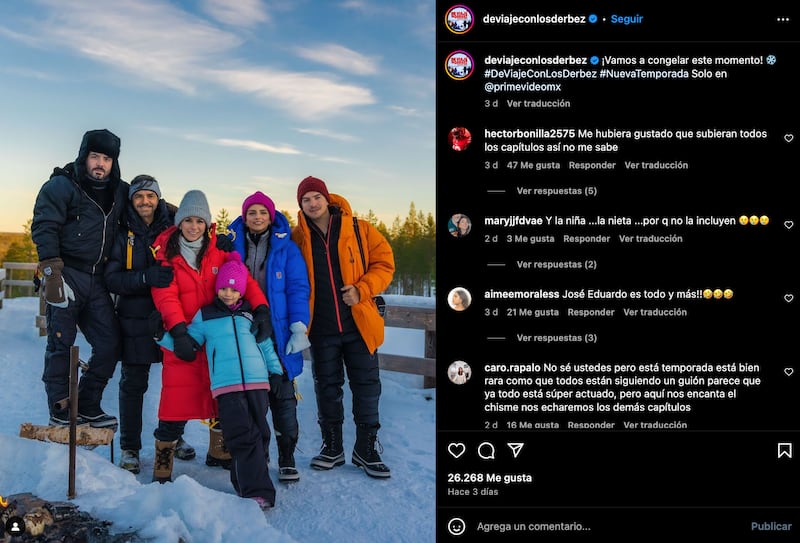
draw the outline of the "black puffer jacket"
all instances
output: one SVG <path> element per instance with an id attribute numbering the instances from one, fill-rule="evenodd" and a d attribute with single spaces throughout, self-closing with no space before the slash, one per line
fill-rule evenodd
<path id="1" fill-rule="evenodd" d="M 102 274 L 118 229 L 128 197 L 129 184 L 121 180 L 118 161 L 114 160 L 106 189 L 114 196 L 107 211 L 86 191 L 86 159 L 89 153 L 85 136 L 77 159 L 63 168 L 55 168 L 49 180 L 41 187 L 34 206 L 31 230 L 32 240 L 36 244 L 39 261 L 61 256 L 66 266 L 92 274 Z"/>
<path id="2" fill-rule="evenodd" d="M 127 226 L 120 229 L 105 271 L 105 277 L 108 288 L 112 293 L 117 294 L 116 309 L 121 324 L 123 353 L 122 360 L 124 364 L 147 364 L 161 361 L 161 350 L 153 340 L 148 323 L 148 317 L 155 308 L 148 285 L 143 282 L 143 270 L 156 265 L 150 247 L 160 233 L 173 224 L 175 208 L 160 200 L 155 212 L 152 225 L 145 224 L 130 204 L 126 208 Z M 128 270 L 127 261 L 130 246 L 131 266 Z"/>

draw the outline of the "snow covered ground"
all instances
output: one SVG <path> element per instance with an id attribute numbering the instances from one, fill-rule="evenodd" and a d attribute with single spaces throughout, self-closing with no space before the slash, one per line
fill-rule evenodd
<path id="1" fill-rule="evenodd" d="M 298 406 L 300 435 L 296 459 L 302 480 L 292 485 L 278 484 L 276 463 L 271 464 L 271 474 L 278 490 L 276 507 L 264 514 L 253 501 L 235 496 L 226 471 L 203 464 L 208 441 L 208 429 L 198 421 L 188 423 L 185 439 L 197 449 L 197 459 L 185 462 L 176 459 L 173 484 L 152 484 L 153 439 L 161 381 L 160 365 L 153 366 L 145 400 L 142 460 L 144 469 L 137 477 L 109 463 L 110 447 L 78 450 L 75 505 L 101 519 L 111 521 L 114 532 L 137 531 L 141 537 L 157 542 L 174 543 L 181 537 L 187 542 L 206 543 L 252 541 L 289 542 L 430 542 L 435 540 L 435 389 L 422 389 L 422 376 L 382 371 L 381 430 L 378 436 L 385 449 L 383 458 L 393 471 L 389 480 L 372 480 L 349 462 L 355 432 L 351 417 L 343 426 L 347 464 L 326 473 L 308 468 L 309 459 L 319 451 L 320 442 L 310 365 L 298 379 L 302 400 Z M 6 299 L 0 313 L 0 403 L 3 415 L 0 419 L 0 496 L 29 492 L 48 500 L 65 501 L 67 493 L 68 446 L 34 441 L 18 437 L 20 423 L 46 424 L 48 414 L 41 375 L 46 338 L 39 336 L 33 320 L 38 311 L 38 298 Z M 423 332 L 389 328 L 382 352 L 422 356 Z M 117 416 L 119 367 L 104 394 L 103 409 Z M 391 296 L 393 303 L 405 299 L 408 305 L 431 305 L 433 299 Z M 82 359 L 88 358 L 90 349 L 81 336 L 78 343 Z M 350 392 L 345 388 L 345 412 L 350 418 Z M 270 457 L 278 459 L 273 439 Z M 115 461 L 120 457 L 119 445 L 115 442 Z"/>

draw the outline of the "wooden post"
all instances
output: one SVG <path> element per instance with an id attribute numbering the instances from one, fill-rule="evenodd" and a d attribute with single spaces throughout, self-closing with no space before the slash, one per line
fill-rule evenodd
<path id="1" fill-rule="evenodd" d="M 39 330 L 39 336 L 42 337 L 47 335 L 47 331 L 46 302 L 44 295 L 44 285 L 40 286 L 39 305 L 39 314 L 36 318 L 36 325 Z"/>
<path id="2" fill-rule="evenodd" d="M 3 300 L 5 296 L 5 290 L 6 288 L 4 284 L 6 277 L 6 269 L 0 269 L 0 310 L 3 306 Z"/>
<path id="3" fill-rule="evenodd" d="M 424 357 L 435 359 L 436 357 L 436 330 L 425 330 L 425 348 Z M 436 388 L 436 376 L 423 376 L 423 388 Z"/>
<path id="4" fill-rule="evenodd" d="M 75 488 L 75 483 L 77 428 L 78 404 L 78 373 L 79 347 L 73 345 L 70 349 L 69 401 L 70 416 L 69 437 L 69 457 L 68 490 L 67 495 L 68 499 L 74 499 L 76 495 Z"/>

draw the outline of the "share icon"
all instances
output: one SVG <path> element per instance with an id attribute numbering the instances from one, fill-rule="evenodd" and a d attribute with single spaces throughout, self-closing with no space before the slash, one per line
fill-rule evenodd
<path id="1" fill-rule="evenodd" d="M 524 447 L 525 443 L 512 442 L 508 442 L 507 445 L 510 449 L 514 458 L 517 458 L 523 447 Z"/>

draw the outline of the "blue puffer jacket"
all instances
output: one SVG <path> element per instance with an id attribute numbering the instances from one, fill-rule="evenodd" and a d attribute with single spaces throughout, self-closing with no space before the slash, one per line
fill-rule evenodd
<path id="1" fill-rule="evenodd" d="M 252 321 L 251 307 L 246 300 L 238 310 L 232 311 L 217 298 L 214 303 L 205 306 L 198 311 L 188 327 L 189 334 L 201 345 L 205 344 L 210 376 L 212 396 L 216 397 L 219 393 L 218 388 L 236 386 L 242 391 L 253 388 L 269 388 L 269 373 L 281 373 L 281 367 L 271 339 L 256 344 L 255 335 L 250 332 Z M 171 335 L 167 332 L 158 343 L 165 348 L 171 350 L 175 347 Z"/>
<path id="2" fill-rule="evenodd" d="M 292 323 L 301 322 L 307 327 L 309 323 L 309 304 L 310 290 L 307 267 L 298 247 L 291 239 L 291 227 L 283 214 L 276 210 L 274 220 L 270 228 L 270 247 L 265 268 L 267 290 L 265 294 L 270 306 L 273 333 L 279 355 L 290 381 L 301 374 L 303 369 L 303 358 L 302 353 L 285 354 L 287 343 L 291 335 L 289 328 Z M 241 215 L 229 225 L 229 236 L 233 240 L 234 248 L 246 259 L 246 237 L 244 221 Z"/>

